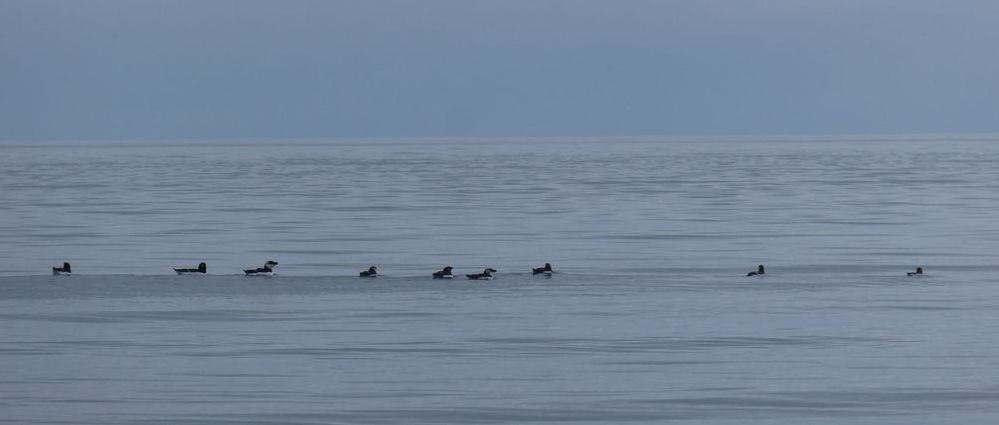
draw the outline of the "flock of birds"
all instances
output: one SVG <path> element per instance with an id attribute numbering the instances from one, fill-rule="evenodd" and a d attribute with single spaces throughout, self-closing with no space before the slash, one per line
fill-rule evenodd
<path id="1" fill-rule="evenodd" d="M 274 269 L 279 263 L 272 260 L 264 263 L 263 267 L 242 270 L 246 276 L 273 276 Z M 179 275 L 192 274 L 207 274 L 207 266 L 206 262 L 202 262 L 196 267 L 172 269 Z M 497 270 L 493 268 L 486 268 L 480 273 L 465 274 L 469 280 L 492 280 Z M 454 279 L 453 266 L 447 266 L 442 269 L 432 273 L 432 279 Z M 544 267 L 532 268 L 533 275 L 544 274 L 548 279 L 553 275 L 553 269 L 551 263 L 545 263 Z M 52 267 L 52 275 L 70 275 L 72 271 L 70 263 L 64 262 L 62 267 Z M 378 277 L 377 266 L 370 266 L 368 270 L 360 271 L 359 278 L 373 278 Z M 751 271 L 745 276 L 765 276 L 765 266 L 760 264 L 755 271 Z M 910 278 L 923 275 L 923 267 L 917 267 L 915 271 L 906 273 Z"/>
<path id="2" fill-rule="evenodd" d="M 242 270 L 246 276 L 273 276 L 275 267 L 280 263 L 272 260 L 264 263 L 263 267 Z M 204 262 L 200 262 L 197 267 L 181 267 L 172 269 L 179 275 L 198 274 L 207 274 L 207 264 Z M 494 278 L 493 273 L 499 272 L 493 268 L 486 268 L 480 273 L 474 273 L 464 275 L 471 280 L 491 280 Z M 432 279 L 454 279 L 453 266 L 446 266 L 441 270 L 437 271 L 432 274 Z M 72 275 L 72 268 L 69 262 L 64 262 L 61 267 L 52 267 L 52 275 Z M 549 279 L 553 273 L 553 269 L 551 263 L 545 263 L 544 267 L 532 268 L 533 274 L 544 274 Z M 368 270 L 361 271 L 358 277 L 365 278 L 374 278 L 378 276 L 377 266 L 370 266 Z"/>

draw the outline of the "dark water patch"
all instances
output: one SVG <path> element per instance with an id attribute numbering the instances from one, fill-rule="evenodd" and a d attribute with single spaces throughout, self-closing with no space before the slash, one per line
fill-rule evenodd
<path id="1" fill-rule="evenodd" d="M 0 356 L 32 356 L 52 355 L 63 354 L 57 350 L 49 350 L 38 348 L 20 348 L 0 347 Z"/>
<path id="2" fill-rule="evenodd" d="M 600 317 L 604 317 L 608 318 L 613 317 L 624 317 L 629 315 L 628 313 L 611 311 L 568 311 L 570 312 L 561 313 L 566 316 L 576 316 L 589 318 Z"/>
<path id="3" fill-rule="evenodd" d="M 188 373 L 184 372 L 175 374 L 181 376 L 201 378 L 201 377 L 218 378 L 245 378 L 249 379 L 264 378 L 287 378 L 290 376 L 286 374 L 264 373 L 254 372 L 232 373 L 208 372 Z"/>
<path id="4" fill-rule="evenodd" d="M 851 366 L 850 369 L 878 371 L 889 370 L 897 370 L 908 371 L 914 373 L 918 373 L 922 371 L 944 370 L 951 371 L 973 371 L 979 368 L 972 366 L 929 365 L 922 364 L 909 366 L 903 365 L 886 365 L 880 364 L 878 365 L 863 365 Z"/>
<path id="5" fill-rule="evenodd" d="M 191 348 L 202 346 L 203 344 L 188 342 L 165 342 L 161 341 L 151 342 L 139 342 L 128 340 L 69 339 L 61 341 L 28 341 L 20 342 L 19 344 L 49 348 L 53 351 L 64 353 L 82 349 L 122 349 L 135 350 L 158 349 Z"/>
<path id="6" fill-rule="evenodd" d="M 955 311 L 973 309 L 979 309 L 974 306 L 961 307 L 953 306 L 929 305 L 920 305 L 910 304 L 906 305 L 892 304 L 886 304 L 884 305 L 875 305 L 869 306 L 866 308 L 877 310 L 903 310 L 926 311 Z"/>
<path id="7" fill-rule="evenodd" d="M 104 238 L 109 234 L 86 231 L 73 231 L 59 230 L 60 231 L 32 229 L 13 228 L 6 234 L 9 236 L 46 238 L 57 238 L 63 241 L 71 239 L 81 239 L 90 240 Z M 44 243 L 39 243 L 35 246 L 44 246 Z"/>
<path id="8" fill-rule="evenodd" d="M 560 216 L 568 214 L 575 211 L 568 209 L 541 209 L 539 210 L 533 210 L 525 211 L 524 214 L 529 215 L 542 215 L 540 216 L 549 215 Z"/>
<path id="9" fill-rule="evenodd" d="M 873 403 L 860 401 L 835 401 L 816 398 L 796 397 L 752 396 L 737 397 L 729 396 L 727 397 L 701 397 L 642 400 L 641 403 L 647 403 L 667 405 L 706 407 L 723 410 L 743 410 L 748 409 L 752 410 L 765 411 L 772 413 L 788 413 L 788 411 L 799 411 L 814 414 L 821 413 L 825 414 L 834 413 L 842 409 L 853 410 L 857 413 L 869 414 L 871 412 L 859 412 L 860 409 L 868 410 Z"/>
<path id="10" fill-rule="evenodd" d="M 322 413 L 300 414 L 228 414 L 205 416 L 181 416 L 163 421 L 157 420 L 140 422 L 151 424 L 161 424 L 181 422 L 214 425 L 241 423 L 257 425 L 275 425 L 279 424 L 298 425 L 326 424 L 331 423 L 380 424 L 404 422 L 410 424 L 491 424 L 514 423 L 619 423 L 690 418 L 674 413 L 588 407 L 580 405 L 543 407 L 481 407 L 457 406 L 414 408 L 386 408 L 366 410 L 356 409 L 341 409 Z"/>
<path id="11" fill-rule="evenodd" d="M 845 403 L 864 403 L 870 405 L 880 405 L 890 407 L 920 410 L 931 410 L 954 403 L 961 404 L 968 404 L 991 403 L 999 401 L 999 388 L 992 387 L 980 389 L 947 389 L 925 388 L 891 388 L 871 390 L 846 391 L 810 390 L 792 393 L 788 392 L 774 393 L 777 397 L 798 397 L 810 399 L 828 400 Z"/>
<path id="12" fill-rule="evenodd" d="M 854 247 L 853 249 L 848 248 L 848 252 L 835 252 L 828 254 L 833 256 L 852 257 L 892 257 L 919 258 L 932 258 L 951 257 L 962 258 L 989 257 L 989 254 L 975 253 L 968 254 L 962 253 L 924 252 L 900 250 L 896 251 L 868 250 Z M 844 271 L 849 271 L 849 269 L 857 267 L 857 264 L 848 268 L 844 267 Z M 822 248 L 826 250 L 832 250 L 835 248 Z"/>
<path id="13" fill-rule="evenodd" d="M 162 209 L 136 209 L 132 210 L 126 209 L 85 209 L 77 208 L 72 211 L 75 214 L 111 216 L 150 216 L 161 215 L 170 213 L 170 211 L 166 211 Z"/>
<path id="14" fill-rule="evenodd" d="M 362 318 L 428 318 L 449 315 L 446 313 L 419 311 L 377 311 L 355 312 L 348 312 L 340 314 L 345 317 Z"/>
<path id="15" fill-rule="evenodd" d="M 122 400 L 113 399 L 87 398 L 58 398 L 49 400 L 49 402 L 54 403 L 81 404 L 88 404 L 111 403 L 120 403 Z"/>
<path id="16" fill-rule="evenodd" d="M 882 338 L 797 336 L 793 337 L 715 337 L 711 338 L 673 337 L 649 337 L 633 339 L 585 339 L 563 338 L 488 338 L 472 339 L 471 342 L 488 345 L 487 351 L 536 355 L 551 355 L 603 353 L 641 353 L 706 351 L 751 348 L 749 349 L 767 349 L 785 347 L 831 347 L 849 345 L 864 345 L 888 340 Z"/>
<path id="17" fill-rule="evenodd" d="M 294 357 L 339 358 L 362 358 L 360 356 L 395 355 L 409 354 L 414 355 L 474 355 L 479 354 L 475 350 L 441 346 L 443 347 L 405 346 L 400 347 L 392 346 L 376 346 L 358 347 L 314 347 L 278 348 L 214 351 L 202 351 L 190 352 L 183 354 L 191 357 L 248 358 L 265 358 L 289 356 Z"/>
<path id="18" fill-rule="evenodd" d="M 205 227 L 196 227 L 192 228 L 170 229 L 165 229 L 148 232 L 139 235 L 137 236 L 150 237 L 164 237 L 177 236 L 198 235 L 221 234 L 225 233 L 224 229 Z"/>
<path id="19" fill-rule="evenodd" d="M 263 213 L 275 211 L 279 210 L 279 206 L 276 206 L 272 208 L 256 207 L 222 207 L 214 208 L 213 211 L 223 213 L 234 214 L 259 213 Z"/>
<path id="20" fill-rule="evenodd" d="M 0 319 L 13 320 L 50 322 L 106 324 L 142 321 L 177 321 L 196 322 L 269 321 L 285 321 L 300 320 L 296 316 L 286 313 L 255 310 L 185 310 L 167 311 L 128 311 L 89 313 L 0 313 Z"/>
<path id="21" fill-rule="evenodd" d="M 370 254 L 383 254 L 385 251 L 361 250 L 326 249 L 271 249 L 264 251 L 276 255 L 295 255 L 299 254 L 322 255 L 347 255 Z M 333 265 L 333 264 L 327 262 L 322 264 L 328 266 Z"/>
<path id="22" fill-rule="evenodd" d="M 109 323 L 118 323 L 123 321 L 113 317 L 108 317 L 98 314 L 28 314 L 6 313 L 0 313 L 0 319 L 9 320 L 34 321 L 43 321 L 73 323 L 88 323 L 92 324 Z"/>
<path id="23" fill-rule="evenodd" d="M 326 206 L 323 210 L 334 212 L 377 212 L 390 213 L 423 211 L 430 211 L 438 209 L 436 206 L 423 206 L 414 204 L 402 205 L 395 204 L 397 205 L 376 205 L 354 206 Z"/>
<path id="24" fill-rule="evenodd" d="M 389 329 L 354 328 L 341 328 L 339 327 L 334 329 L 327 328 L 321 329 L 294 329 L 287 332 L 291 333 L 311 335 L 325 335 L 348 334 L 366 334 L 364 335 L 393 332 Z"/>
<path id="25" fill-rule="evenodd" d="M 675 240 L 700 239 L 705 239 L 728 238 L 730 235 L 708 234 L 642 234 L 640 235 L 603 235 L 605 236 L 594 235 L 593 238 L 598 238 L 612 240 Z"/>
<path id="26" fill-rule="evenodd" d="M 600 362 L 606 365 L 629 366 L 681 366 L 704 365 L 711 365 L 728 363 L 732 363 L 728 361 L 691 360 L 632 360 L 628 361 L 616 361 Z"/>
<path id="27" fill-rule="evenodd" d="M 911 226 L 912 223 L 900 221 L 896 220 L 897 216 L 892 219 L 872 220 L 810 220 L 812 223 L 819 224 L 844 225 L 853 226 L 861 226 L 865 227 L 870 226 Z"/>

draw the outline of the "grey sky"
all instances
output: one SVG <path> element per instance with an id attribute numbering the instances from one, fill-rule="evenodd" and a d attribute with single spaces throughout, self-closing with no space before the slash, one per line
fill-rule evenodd
<path id="1" fill-rule="evenodd" d="M 712 134 L 991 132 L 999 131 L 999 1 L 859 0 L 467 1 L 22 1 L 0 0 L 0 139 L 61 139 L 341 137 Z"/>

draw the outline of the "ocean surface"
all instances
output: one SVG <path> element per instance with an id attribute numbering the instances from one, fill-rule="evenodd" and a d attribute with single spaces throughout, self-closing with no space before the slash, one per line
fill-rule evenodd
<path id="1" fill-rule="evenodd" d="M 938 137 L 853 139 L 659 139 L 328 140 L 0 143 L 0 424 L 501 424 L 505 423 L 864 424 L 995 424 L 999 418 L 999 140 Z M 430 273 L 450 263 L 460 274 L 498 268 L 495 281 L 430 280 Z M 275 277 L 244 277 L 239 270 L 278 260 Z M 208 262 L 208 276 L 175 276 L 170 268 Z M 49 276 L 52 265 L 72 262 L 74 276 Z M 529 273 L 547 261 L 556 267 L 551 279 Z M 372 264 L 383 274 L 372 281 L 355 277 Z M 758 263 L 768 266 L 765 278 L 745 277 Z M 926 276 L 905 276 L 920 265 Z"/>

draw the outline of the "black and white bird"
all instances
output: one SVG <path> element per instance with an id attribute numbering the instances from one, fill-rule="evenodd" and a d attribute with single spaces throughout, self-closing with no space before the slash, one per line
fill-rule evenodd
<path id="1" fill-rule="evenodd" d="M 922 276 L 923 274 L 923 270 L 921 267 L 917 267 L 915 272 L 907 272 L 907 276 L 911 277 Z"/>
<path id="2" fill-rule="evenodd" d="M 496 274 L 497 270 L 492 268 L 485 268 L 482 273 L 466 274 L 466 278 L 473 280 L 492 280 L 493 278 L 492 272 Z"/>
<path id="3" fill-rule="evenodd" d="M 546 276 L 550 276 L 553 272 L 552 265 L 549 263 L 544 263 L 546 264 L 542 267 L 538 268 L 533 268 L 532 270 L 534 275 L 541 274 L 545 274 Z"/>
<path id="4" fill-rule="evenodd" d="M 372 278 L 377 277 L 377 269 L 375 266 L 371 266 L 368 270 L 364 271 L 361 271 L 359 274 L 360 277 L 368 277 Z"/>
<path id="5" fill-rule="evenodd" d="M 70 263 L 64 261 L 62 267 L 53 267 L 52 272 L 53 276 L 60 275 L 69 275 L 72 273 Z"/>
<path id="6" fill-rule="evenodd" d="M 765 275 L 765 270 L 764 265 L 759 265 L 757 270 L 749 272 L 746 276 L 761 276 Z"/>
<path id="7" fill-rule="evenodd" d="M 279 262 L 273 261 L 267 261 L 262 268 L 250 269 L 243 270 L 246 276 L 273 276 L 273 268 L 277 266 Z"/>
<path id="8" fill-rule="evenodd" d="M 179 275 L 192 274 L 207 274 L 207 266 L 205 262 L 200 262 L 196 268 L 176 268 L 172 269 Z"/>
<path id="9" fill-rule="evenodd" d="M 453 279 L 453 273 L 452 275 L 453 266 L 446 266 L 441 270 L 437 271 L 432 274 L 433 279 Z"/>

